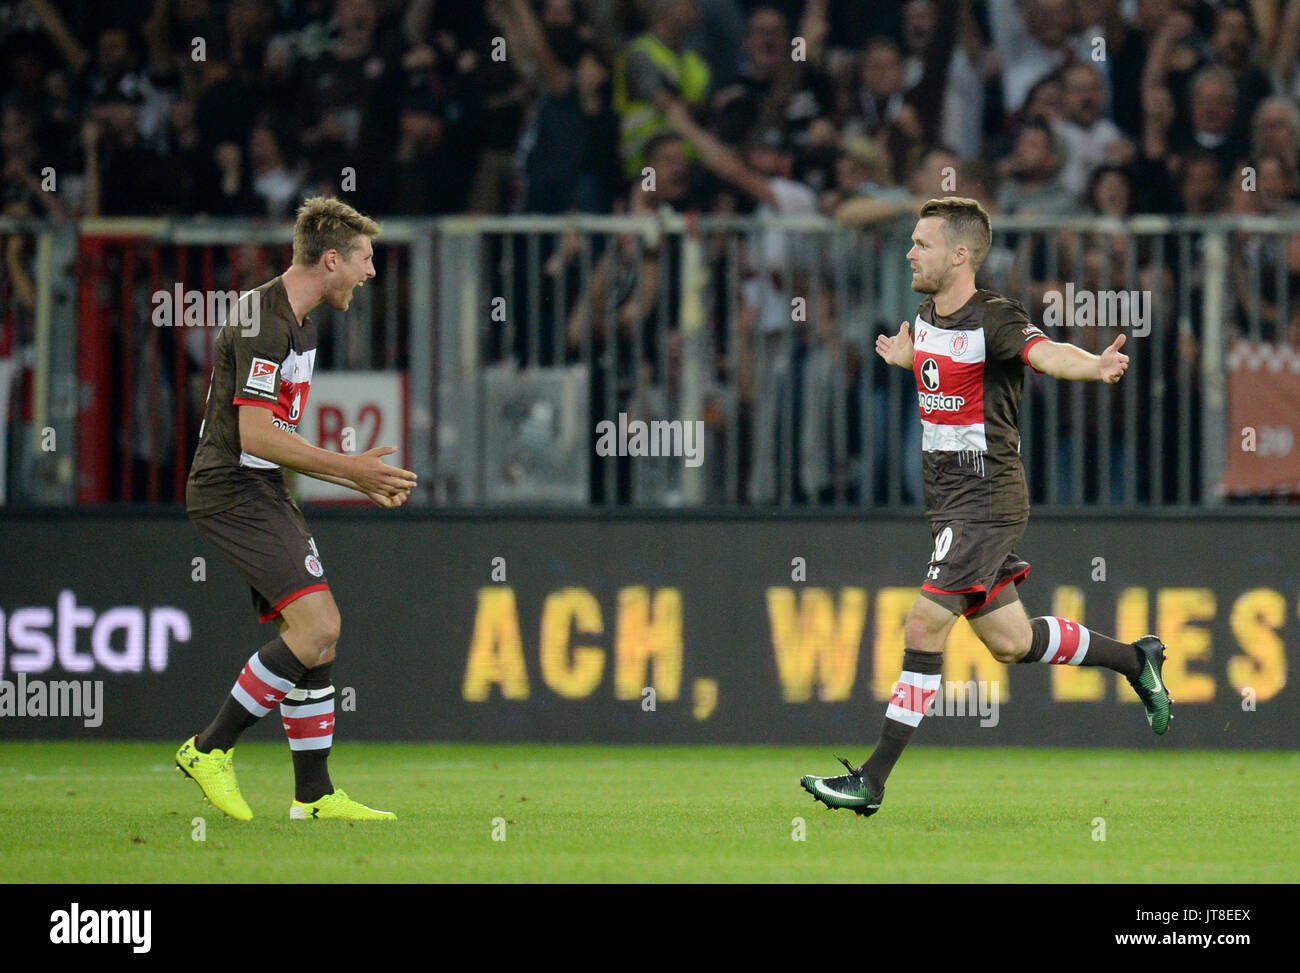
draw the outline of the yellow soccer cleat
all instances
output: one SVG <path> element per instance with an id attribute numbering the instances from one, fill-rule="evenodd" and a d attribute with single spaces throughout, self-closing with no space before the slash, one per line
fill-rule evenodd
<path id="1" fill-rule="evenodd" d="M 343 790 L 337 790 L 333 793 L 326 795 L 314 802 L 306 803 L 295 800 L 291 806 L 289 814 L 291 820 L 324 819 L 335 819 L 361 821 L 396 820 L 396 815 L 392 812 L 376 810 L 361 804 L 349 798 Z"/>
<path id="2" fill-rule="evenodd" d="M 196 749 L 196 737 L 192 737 L 179 748 L 176 754 L 176 764 L 181 771 L 199 785 L 204 795 L 213 806 L 237 820 L 246 821 L 253 819 L 253 813 L 241 794 L 233 766 L 233 747 L 228 751 L 215 749 L 205 755 Z"/>

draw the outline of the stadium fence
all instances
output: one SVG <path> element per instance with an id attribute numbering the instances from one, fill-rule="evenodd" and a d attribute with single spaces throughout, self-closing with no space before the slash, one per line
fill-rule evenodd
<path id="1" fill-rule="evenodd" d="M 346 316 L 319 307 L 321 396 L 313 385 L 311 430 L 358 429 L 357 449 L 396 436 L 404 463 L 422 476 L 416 504 L 686 507 L 744 505 L 888 508 L 920 504 L 919 431 L 913 377 L 874 356 L 874 335 L 916 315 L 907 262 L 911 217 L 854 229 L 821 217 L 699 216 L 666 213 L 649 216 L 524 216 L 386 220 L 376 248 L 377 281 L 358 291 Z M 994 242 L 977 283 L 1019 299 L 1049 335 L 1099 352 L 1124 330 L 1132 362 L 1126 380 L 1112 387 L 1026 378 L 1021 439 L 1034 503 L 1051 507 L 1214 505 L 1233 495 L 1259 496 L 1300 491 L 1293 431 L 1300 408 L 1300 369 L 1288 350 L 1300 320 L 1289 293 L 1300 278 L 1300 222 L 1260 217 L 995 218 Z M 278 273 L 290 261 L 291 226 L 254 221 L 97 219 L 61 224 L 3 219 L 6 272 L 0 294 L 0 402 L 10 403 L 0 474 L 10 504 L 180 503 L 207 390 L 212 348 L 230 298 Z M 663 434 L 670 456 L 631 457 L 636 422 Z M 1258 414 L 1261 449 L 1238 439 Z"/>

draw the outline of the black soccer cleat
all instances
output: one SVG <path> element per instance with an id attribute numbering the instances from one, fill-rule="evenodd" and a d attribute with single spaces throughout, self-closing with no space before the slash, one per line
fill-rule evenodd
<path id="1" fill-rule="evenodd" d="M 1155 635 L 1148 635 L 1137 640 L 1133 645 L 1138 654 L 1141 667 L 1138 677 L 1128 679 L 1144 706 L 1148 722 L 1156 735 L 1164 735 L 1172 720 L 1171 705 L 1174 700 L 1169 696 L 1162 679 L 1162 669 L 1168 648 Z"/>
<path id="2" fill-rule="evenodd" d="M 883 786 L 879 794 L 873 794 L 868 785 L 864 771 L 865 766 L 856 769 L 845 758 L 836 757 L 850 772 L 836 777 L 822 777 L 807 775 L 801 778 L 801 786 L 816 799 L 831 809 L 850 808 L 859 816 L 870 816 L 879 809 L 883 800 Z"/>

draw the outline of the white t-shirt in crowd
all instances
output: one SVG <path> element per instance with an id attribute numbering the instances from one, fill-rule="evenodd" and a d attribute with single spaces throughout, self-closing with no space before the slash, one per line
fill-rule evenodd
<path id="1" fill-rule="evenodd" d="M 793 285 L 788 276 L 792 269 L 806 269 L 808 257 L 798 235 L 779 230 L 769 230 L 756 235 L 750 244 L 748 260 L 752 276 L 744 284 L 746 299 L 759 309 L 758 327 L 762 331 L 776 331 L 788 326 L 792 321 L 789 289 Z M 777 215 L 815 214 L 817 210 L 817 197 L 810 187 L 796 181 L 775 177 L 768 180 L 776 199 L 775 204 L 760 203 L 754 214 L 760 219 Z M 778 277 L 782 277 L 784 286 L 778 286 Z"/>
<path id="2" fill-rule="evenodd" d="M 1096 169 L 1107 161 L 1107 148 L 1111 143 L 1128 141 L 1120 129 L 1111 121 L 1103 118 L 1098 120 L 1089 129 L 1065 120 L 1052 120 L 1052 128 L 1060 146 L 1062 158 L 1062 168 L 1059 175 L 1061 182 L 1076 200 L 1081 200 Z"/>

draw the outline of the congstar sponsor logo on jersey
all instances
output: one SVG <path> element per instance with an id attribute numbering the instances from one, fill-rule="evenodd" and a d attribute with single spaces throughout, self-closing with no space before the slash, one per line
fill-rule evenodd
<path id="1" fill-rule="evenodd" d="M 964 406 L 966 401 L 964 397 L 953 395 L 947 395 L 940 393 L 919 393 L 919 401 L 921 410 L 926 413 L 938 411 L 957 412 Z"/>
<path id="2" fill-rule="evenodd" d="M 965 404 L 966 400 L 960 396 L 948 395 L 933 393 L 925 393 L 920 395 L 919 400 L 922 411 L 927 412 L 943 411 L 954 412 L 959 411 Z"/>
<path id="3" fill-rule="evenodd" d="M 958 411 L 965 405 L 966 399 L 959 395 L 944 394 L 940 389 L 941 381 L 939 364 L 935 358 L 929 357 L 922 360 L 919 370 L 921 388 L 917 391 L 922 412 L 943 411 Z"/>
<path id="4" fill-rule="evenodd" d="M 983 387 L 985 360 L 985 337 L 982 329 L 946 329 L 937 327 L 918 316 L 915 321 L 913 363 L 923 430 L 923 449 L 927 451 L 956 451 L 985 448 Z"/>

